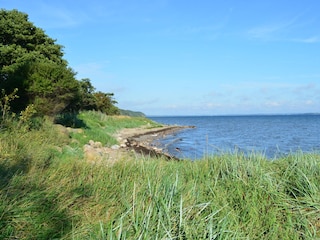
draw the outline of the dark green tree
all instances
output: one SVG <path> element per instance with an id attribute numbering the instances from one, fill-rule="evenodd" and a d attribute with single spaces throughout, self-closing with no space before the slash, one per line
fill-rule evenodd
<path id="1" fill-rule="evenodd" d="M 95 89 L 91 83 L 89 78 L 86 78 L 79 81 L 78 82 L 78 89 L 77 93 L 76 98 L 74 98 L 72 103 L 69 106 L 68 111 L 70 112 L 74 112 L 80 110 L 97 110 L 96 100 L 94 96 Z"/>
<path id="2" fill-rule="evenodd" d="M 42 113 L 46 115 L 53 116 L 66 110 L 71 102 L 75 99 L 76 94 L 78 90 L 78 82 L 75 80 L 73 71 L 59 64 L 48 62 L 40 62 L 31 65 L 29 72 L 28 80 L 26 88 L 29 99 L 31 99 L 37 111 Z"/>
<path id="3" fill-rule="evenodd" d="M 18 88 L 18 97 L 12 104 L 12 110 L 20 111 L 26 107 L 29 103 L 34 103 L 38 112 L 44 114 L 53 115 L 66 109 L 76 95 L 78 90 L 78 83 L 75 77 L 75 73 L 68 66 L 67 61 L 63 59 L 63 49 L 61 45 L 56 44 L 54 40 L 47 36 L 41 28 L 37 28 L 33 23 L 29 22 L 27 14 L 14 10 L 9 11 L 5 10 L 0 10 L 0 88 L 9 93 Z"/>
<path id="4" fill-rule="evenodd" d="M 119 114 L 119 109 L 115 106 L 116 102 L 113 98 L 113 93 L 108 93 L 96 92 L 89 79 L 76 80 L 74 71 L 68 67 L 67 61 L 63 59 L 63 47 L 54 40 L 47 36 L 43 30 L 37 27 L 28 20 L 28 15 L 16 10 L 0 10 L 0 90 L 5 93 L 9 94 L 14 91 L 19 97 L 11 101 L 11 109 L 17 113 L 24 109 L 31 103 L 37 112 L 43 115 L 48 115 L 53 116 L 59 113 L 72 112 L 76 112 L 80 110 L 98 110 L 108 114 Z"/>
<path id="5" fill-rule="evenodd" d="M 97 110 L 98 110 L 109 115 L 118 115 L 120 112 L 119 108 L 118 108 L 114 105 L 118 103 L 113 99 L 114 94 L 112 93 L 104 93 L 99 91 L 99 92 L 94 93 L 94 96 L 96 100 Z"/>

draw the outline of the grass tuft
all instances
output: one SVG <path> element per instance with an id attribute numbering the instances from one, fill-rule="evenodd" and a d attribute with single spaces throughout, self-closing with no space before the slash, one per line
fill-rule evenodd
<path id="1" fill-rule="evenodd" d="M 198 161 L 170 162 L 160 158 L 140 157 L 136 156 L 132 159 L 123 159 L 110 166 L 92 165 L 82 159 L 81 136 L 61 134 L 50 122 L 44 122 L 40 128 L 28 131 L 15 129 L 0 132 L 0 239 L 315 239 L 320 238 L 320 156 L 316 154 L 297 154 L 270 161 L 259 155 L 226 154 L 219 156 L 210 156 Z M 78 117 L 85 125 L 82 135 L 87 135 L 96 141 L 124 127 L 135 127 L 147 124 L 151 127 L 157 124 L 143 118 L 126 118 L 112 117 L 93 112 L 83 112 Z M 105 139 L 105 144 L 111 144 L 110 139 Z"/>

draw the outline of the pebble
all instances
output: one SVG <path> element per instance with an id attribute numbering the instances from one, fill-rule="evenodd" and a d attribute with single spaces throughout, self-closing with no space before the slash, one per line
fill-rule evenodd
<path id="1" fill-rule="evenodd" d="M 118 145 L 113 145 L 112 144 L 111 149 L 116 150 L 117 150 L 121 147 Z"/>

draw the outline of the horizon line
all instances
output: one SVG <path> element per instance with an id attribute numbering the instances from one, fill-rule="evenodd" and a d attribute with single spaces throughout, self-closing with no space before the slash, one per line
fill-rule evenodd
<path id="1" fill-rule="evenodd" d="M 320 111 L 319 113 L 262 113 L 244 114 L 210 114 L 212 115 L 206 114 L 197 114 L 191 115 L 193 114 L 181 115 L 162 115 L 158 114 L 150 115 L 145 114 L 146 117 L 208 117 L 233 116 L 289 116 L 308 115 L 320 115 Z"/>

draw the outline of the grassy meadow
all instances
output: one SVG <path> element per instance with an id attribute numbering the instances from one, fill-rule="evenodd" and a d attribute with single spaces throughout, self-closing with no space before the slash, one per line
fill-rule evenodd
<path id="1" fill-rule="evenodd" d="M 57 121 L 83 130 L 66 133 L 47 120 L 34 127 L 24 128 L 17 123 L 11 122 L 15 127 L 0 129 L 0 239 L 320 239 L 320 156 L 315 154 L 298 154 L 271 161 L 257 155 L 245 156 L 241 154 L 210 156 L 198 161 L 167 161 L 163 159 L 137 155 L 129 155 L 112 165 L 90 164 L 85 161 L 82 147 L 90 140 L 99 141 L 108 146 L 115 144 L 116 140 L 110 135 L 120 129 L 147 125 L 151 128 L 159 125 L 145 118 L 113 117 L 94 112 L 81 112 L 77 118 L 73 116 L 63 116 Z"/>

